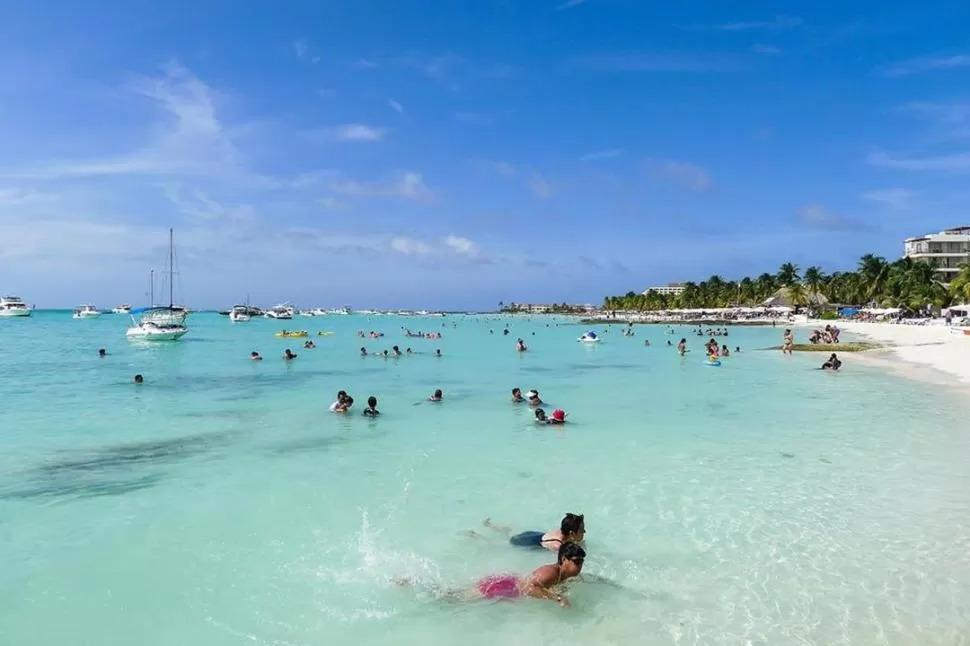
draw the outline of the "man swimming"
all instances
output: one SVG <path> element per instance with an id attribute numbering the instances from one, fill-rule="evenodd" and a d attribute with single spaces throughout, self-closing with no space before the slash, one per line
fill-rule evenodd
<path id="1" fill-rule="evenodd" d="M 836 353 L 832 353 L 830 357 L 827 361 L 822 364 L 821 369 L 824 370 L 830 369 L 834 371 L 838 371 L 843 363 L 838 358 Z"/>
<path id="2" fill-rule="evenodd" d="M 524 396 L 523 398 L 521 390 L 518 386 L 512 389 L 512 399 L 513 403 L 521 403 L 525 401 Z"/>

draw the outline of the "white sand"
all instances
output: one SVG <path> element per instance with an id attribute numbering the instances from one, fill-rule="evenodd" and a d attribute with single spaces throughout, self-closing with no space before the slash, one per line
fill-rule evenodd
<path id="1" fill-rule="evenodd" d="M 953 376 L 958 382 L 970 383 L 970 335 L 955 334 L 945 325 L 928 325 L 922 326 L 838 321 L 837 325 L 843 332 L 862 336 L 875 342 L 890 346 L 888 351 L 897 358 L 910 363 L 930 367 Z M 813 321 L 808 324 L 807 328 L 824 327 L 825 322 Z M 796 336 L 796 342 L 805 342 L 797 338 L 800 334 Z"/>

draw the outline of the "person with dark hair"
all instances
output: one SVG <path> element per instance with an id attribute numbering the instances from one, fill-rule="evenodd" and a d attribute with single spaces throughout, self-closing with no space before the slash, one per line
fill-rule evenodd
<path id="1" fill-rule="evenodd" d="M 506 573 L 490 575 L 480 579 L 473 588 L 439 592 L 441 598 L 454 601 L 472 601 L 482 599 L 510 599 L 524 597 L 553 600 L 565 609 L 570 605 L 560 586 L 566 581 L 581 574 L 586 555 L 585 549 L 575 543 L 564 543 L 557 548 L 557 563 L 540 566 L 527 576 Z M 414 585 L 414 581 L 410 579 L 400 579 L 397 584 L 404 586 Z"/>
<path id="2" fill-rule="evenodd" d="M 134 377 L 134 383 L 137 384 L 143 384 L 144 380 L 142 375 L 137 373 Z"/>
<path id="3" fill-rule="evenodd" d="M 834 371 L 838 371 L 843 363 L 839 360 L 836 353 L 832 353 L 830 357 L 827 361 L 822 364 L 821 369 L 825 370 L 829 369 Z"/>
<path id="4" fill-rule="evenodd" d="M 523 397 L 521 389 L 518 387 L 512 388 L 512 399 L 513 403 L 521 403 L 525 401 L 524 397 Z"/>
<path id="5" fill-rule="evenodd" d="M 363 416 L 376 417 L 380 415 L 380 411 L 376 409 L 377 403 L 377 398 L 373 396 L 369 396 L 367 402 L 367 407 L 362 411 Z"/>
<path id="6" fill-rule="evenodd" d="M 559 529 L 546 532 L 538 531 L 525 531 L 509 537 L 509 541 L 513 546 L 531 548 L 544 548 L 556 552 L 563 543 L 582 543 L 585 536 L 585 523 L 583 514 L 566 513 L 561 521 Z M 511 533 L 511 528 L 494 524 L 489 517 L 483 524 L 493 530 L 507 535 Z"/>
<path id="7" fill-rule="evenodd" d="M 104 358 L 106 355 L 107 354 L 106 349 L 102 348 L 100 348 L 98 352 L 100 358 Z"/>
<path id="8" fill-rule="evenodd" d="M 429 401 L 436 402 L 443 402 L 443 394 L 441 389 L 436 389 L 433 394 L 429 397 Z"/>

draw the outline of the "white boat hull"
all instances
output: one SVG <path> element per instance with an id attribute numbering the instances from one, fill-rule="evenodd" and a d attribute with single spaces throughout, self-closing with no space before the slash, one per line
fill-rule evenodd
<path id="1" fill-rule="evenodd" d="M 130 339 L 150 341 L 176 341 L 187 333 L 188 329 L 184 327 L 157 328 L 146 326 L 138 326 L 127 329 L 126 336 Z"/>
<path id="2" fill-rule="evenodd" d="M 2 309 L 0 312 L 0 317 L 29 317 L 32 313 L 30 309 Z"/>
<path id="3" fill-rule="evenodd" d="M 99 312 L 83 312 L 81 313 L 74 313 L 73 316 L 74 319 L 82 319 L 97 318 L 102 314 Z"/>
<path id="4" fill-rule="evenodd" d="M 244 313 L 238 313 L 232 312 L 234 313 L 230 313 L 229 318 L 232 322 L 247 322 L 251 320 L 251 315 Z"/>

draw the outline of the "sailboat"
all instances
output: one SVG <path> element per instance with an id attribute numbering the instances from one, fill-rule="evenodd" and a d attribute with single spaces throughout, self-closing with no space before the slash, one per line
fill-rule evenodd
<path id="1" fill-rule="evenodd" d="M 169 306 L 154 306 L 154 271 L 151 272 L 150 303 L 149 307 L 138 308 L 131 311 L 133 325 L 127 330 L 126 334 L 129 339 L 168 341 L 178 340 L 189 331 L 185 323 L 187 311 L 184 307 L 174 306 L 174 232 L 170 227 L 169 237 L 168 279 L 169 287 Z M 135 319 L 135 314 L 141 314 L 140 320 Z"/>

